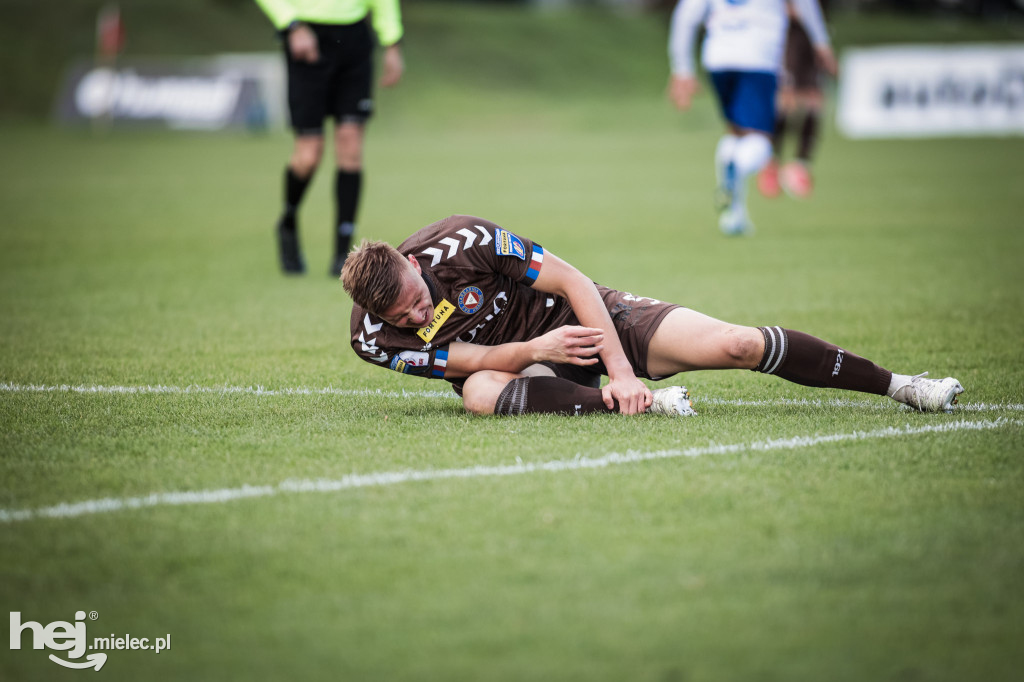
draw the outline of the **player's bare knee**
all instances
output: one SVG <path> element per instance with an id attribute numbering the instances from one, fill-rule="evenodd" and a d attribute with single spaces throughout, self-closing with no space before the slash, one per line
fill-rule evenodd
<path id="1" fill-rule="evenodd" d="M 494 406 L 495 402 L 491 400 L 490 404 L 482 395 L 464 390 L 463 397 L 463 405 L 465 410 L 470 413 L 476 415 L 486 415 L 493 414 Z"/>
<path id="2" fill-rule="evenodd" d="M 486 415 L 493 414 L 497 399 L 506 382 L 495 377 L 489 372 L 478 372 L 468 377 L 463 386 L 463 406 L 469 412 L 476 415 Z"/>
<path id="3" fill-rule="evenodd" d="M 723 350 L 734 367 L 739 368 L 754 368 L 763 356 L 763 336 L 758 330 L 753 328 L 736 326 L 728 328 L 724 333 Z"/>

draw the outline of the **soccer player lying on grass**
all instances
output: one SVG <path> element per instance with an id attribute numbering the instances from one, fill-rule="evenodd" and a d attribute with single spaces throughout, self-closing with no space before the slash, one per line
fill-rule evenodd
<path id="1" fill-rule="evenodd" d="M 686 388 L 675 386 L 652 391 L 637 377 L 658 380 L 686 371 L 710 369 L 751 369 L 808 386 L 844 389 L 888 396 L 923 412 L 949 411 L 964 388 L 953 378 L 938 380 L 896 374 L 850 352 L 807 334 L 776 326 L 754 328 L 725 323 L 684 307 L 605 288 L 539 245 L 483 219 L 470 216 L 452 216 L 417 231 L 396 248 L 382 242 L 364 242 L 346 259 L 341 278 L 354 303 L 351 320 L 352 344 L 357 355 L 369 362 L 404 373 L 450 381 L 471 413 L 509 415 L 528 413 L 586 414 L 596 412 L 694 414 Z M 610 378 L 600 389 L 601 374 Z"/>

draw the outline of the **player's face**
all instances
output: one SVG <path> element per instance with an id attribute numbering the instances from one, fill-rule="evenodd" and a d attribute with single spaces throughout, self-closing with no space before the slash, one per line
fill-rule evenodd
<path id="1" fill-rule="evenodd" d="M 401 328 L 413 328 L 417 329 L 425 327 L 433 317 L 434 308 L 427 285 L 421 276 L 418 264 L 414 259 L 410 258 L 410 266 L 403 275 L 403 283 L 401 292 L 396 303 L 380 314 L 381 319 L 393 326 Z"/>

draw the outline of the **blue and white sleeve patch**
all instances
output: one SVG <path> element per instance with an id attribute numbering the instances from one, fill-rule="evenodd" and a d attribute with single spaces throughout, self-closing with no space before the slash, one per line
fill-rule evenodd
<path id="1" fill-rule="evenodd" d="M 524 244 L 520 238 L 508 231 L 501 228 L 496 228 L 494 242 L 496 255 L 501 256 L 511 256 L 526 261 L 526 252 Z"/>
<path id="2" fill-rule="evenodd" d="M 390 369 L 406 374 L 421 375 L 428 373 L 429 354 L 425 352 L 406 351 L 402 351 L 391 360 Z"/>
<path id="3" fill-rule="evenodd" d="M 530 263 L 522 281 L 529 286 L 533 285 L 540 273 L 544 258 L 544 249 L 538 244 L 534 243 Z"/>
<path id="4" fill-rule="evenodd" d="M 439 349 L 436 352 L 434 361 L 431 373 L 431 377 L 440 379 L 444 378 L 448 356 L 448 350 Z"/>

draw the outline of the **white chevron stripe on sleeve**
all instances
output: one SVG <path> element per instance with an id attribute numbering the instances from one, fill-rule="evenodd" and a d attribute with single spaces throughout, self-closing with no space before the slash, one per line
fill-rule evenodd
<path id="1" fill-rule="evenodd" d="M 460 242 L 456 239 L 449 237 L 439 239 L 439 243 L 449 245 L 449 250 L 446 258 L 452 258 L 458 251 L 460 246 Z"/>
<path id="2" fill-rule="evenodd" d="M 443 255 L 443 253 L 439 248 L 430 247 L 425 249 L 420 253 L 432 256 L 431 267 L 436 266 L 440 261 Z"/>
<path id="3" fill-rule="evenodd" d="M 483 238 L 480 243 L 481 246 L 485 245 L 491 242 L 492 238 L 489 230 L 485 227 L 478 225 L 474 225 L 480 231 L 483 236 Z"/>
<path id="4" fill-rule="evenodd" d="M 370 323 L 370 319 L 368 313 L 364 317 L 364 327 L 368 334 L 373 334 L 379 331 L 383 326 L 383 322 L 374 325 Z"/>
<path id="5" fill-rule="evenodd" d="M 467 228 L 463 228 L 457 231 L 457 233 L 463 236 L 466 240 L 466 249 L 471 248 L 474 244 L 477 237 L 477 233 L 472 231 Z"/>

